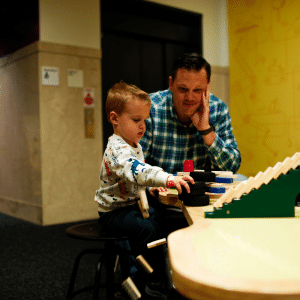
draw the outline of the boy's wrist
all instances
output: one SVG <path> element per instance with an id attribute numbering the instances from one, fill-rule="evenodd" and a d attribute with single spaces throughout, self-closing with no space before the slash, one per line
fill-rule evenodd
<path id="1" fill-rule="evenodd" d="M 175 186 L 175 181 L 174 183 L 175 177 L 173 175 L 169 175 L 171 176 L 168 176 L 167 181 L 167 187 L 170 188 Z"/>

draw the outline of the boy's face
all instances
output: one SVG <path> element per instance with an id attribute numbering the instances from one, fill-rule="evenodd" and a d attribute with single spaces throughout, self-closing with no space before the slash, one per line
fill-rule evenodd
<path id="1" fill-rule="evenodd" d="M 127 143 L 133 147 L 135 147 L 138 142 L 144 134 L 146 129 L 145 120 L 149 117 L 150 111 L 150 104 L 140 100 L 132 99 L 126 104 L 126 108 L 122 114 L 118 114 L 112 111 L 110 116 L 115 115 L 111 119 L 111 121 L 114 126 L 114 133 L 122 137 Z"/>

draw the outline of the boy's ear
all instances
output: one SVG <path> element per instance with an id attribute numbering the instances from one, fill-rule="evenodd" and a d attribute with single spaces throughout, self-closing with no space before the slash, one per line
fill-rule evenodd
<path id="1" fill-rule="evenodd" d="M 110 121 L 113 125 L 117 125 L 118 123 L 118 115 L 115 111 L 111 111 L 109 117 L 110 117 Z"/>

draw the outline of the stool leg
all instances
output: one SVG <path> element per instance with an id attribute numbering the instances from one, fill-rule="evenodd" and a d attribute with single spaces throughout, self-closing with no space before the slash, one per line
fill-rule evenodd
<path id="1" fill-rule="evenodd" d="M 87 249 L 85 250 L 84 250 L 78 254 L 75 260 L 73 268 L 69 285 L 68 289 L 67 294 L 66 300 L 70 300 L 81 291 L 84 291 L 91 288 L 84 288 L 75 292 L 73 291 L 74 289 L 75 282 L 77 275 L 79 264 L 82 257 L 87 254 L 102 254 L 101 256 L 103 256 L 103 251 L 102 249 Z"/>
<path id="2" fill-rule="evenodd" d="M 89 253 L 89 250 L 85 250 L 81 252 L 80 252 L 76 258 L 74 264 L 73 268 L 69 285 L 67 294 L 67 298 L 65 299 L 69 300 L 72 299 L 72 296 L 75 282 L 78 270 L 79 264 L 81 259 L 85 254 Z"/>
<path id="3" fill-rule="evenodd" d="M 114 266 L 116 253 L 115 249 L 115 245 L 114 242 L 106 242 L 105 247 L 105 253 L 106 261 L 105 259 L 106 269 L 106 292 L 107 300 L 113 300 L 114 298 Z"/>
<path id="4" fill-rule="evenodd" d="M 100 258 L 97 265 L 95 276 L 95 283 L 94 287 L 93 298 L 94 300 L 98 300 L 99 298 L 100 279 L 101 273 L 101 272 L 103 264 L 104 263 L 106 258 L 104 254 L 100 257 Z"/>

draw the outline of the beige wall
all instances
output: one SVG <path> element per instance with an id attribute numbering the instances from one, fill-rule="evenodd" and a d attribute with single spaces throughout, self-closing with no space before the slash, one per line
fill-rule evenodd
<path id="1" fill-rule="evenodd" d="M 14 54 L 0 60 L 0 80 L 1 84 L 0 101 L 0 196 L 0 211 L 13 215 L 25 218 L 30 215 L 34 221 L 40 223 L 41 219 L 42 196 L 41 189 L 41 167 L 40 136 L 39 123 L 40 125 L 39 110 L 38 65 L 38 54 L 31 46 Z"/>
<path id="2" fill-rule="evenodd" d="M 227 67 L 212 67 L 211 83 L 210 88 L 212 93 L 219 98 L 222 99 L 229 108 L 230 110 L 230 103 L 229 82 L 229 72 Z"/>
<path id="3" fill-rule="evenodd" d="M 40 34 L 40 41 L 45 42 L 88 48 L 100 49 L 100 10 L 99 6 L 100 0 L 39 0 Z"/>
<path id="4" fill-rule="evenodd" d="M 93 200 L 95 191 L 99 184 L 99 171 L 102 153 L 101 105 L 100 50 L 67 46 L 56 44 L 37 42 L 1 60 L 0 74 L 1 82 L 1 135 L 3 139 L 1 144 L 0 169 L 1 186 L 0 203 L 0 211 L 24 219 L 43 225 L 97 218 L 97 206 Z M 85 139 L 84 124 L 83 88 L 68 87 L 67 74 L 68 69 L 82 70 L 84 75 L 84 87 L 95 88 L 95 139 Z M 59 68 L 60 86 L 42 86 L 42 74 L 40 69 L 44 66 Z"/>
<path id="5" fill-rule="evenodd" d="M 62 222 L 87 219 L 97 217 L 97 206 L 93 200 L 95 192 L 99 185 L 99 171 L 103 151 L 102 144 L 102 123 L 100 63 L 100 50 L 44 43 L 39 42 L 39 66 L 51 66 L 58 67 L 60 74 L 60 87 L 43 86 L 39 75 L 40 102 L 41 148 L 43 205 L 44 209 L 43 216 L 43 223 Z M 83 95 L 83 88 L 68 87 L 67 76 L 68 69 L 82 70 L 84 78 L 84 87 L 95 89 L 95 105 L 94 109 L 95 117 L 95 138 L 85 138 Z"/>

